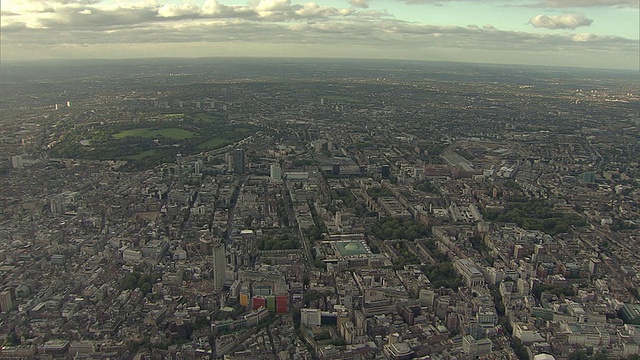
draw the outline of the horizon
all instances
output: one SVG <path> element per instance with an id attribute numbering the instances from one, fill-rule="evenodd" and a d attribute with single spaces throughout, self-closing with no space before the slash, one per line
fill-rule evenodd
<path id="1" fill-rule="evenodd" d="M 327 62 L 335 61 L 348 62 L 378 62 L 415 64 L 437 64 L 448 65 L 500 67 L 544 69 L 557 70 L 594 71 L 624 73 L 640 73 L 640 68 L 617 68 L 559 65 L 533 64 L 489 62 L 456 61 L 452 60 L 433 60 L 390 58 L 365 58 L 343 57 L 317 57 L 295 56 L 204 56 L 202 57 L 141 57 L 119 58 L 90 58 L 48 59 L 32 59 L 20 61 L 14 60 L 4 60 L 0 62 L 0 68 L 15 67 L 32 67 L 53 65 L 60 66 L 75 66 L 79 63 L 85 63 L 89 65 L 100 63 L 128 63 L 144 61 L 150 61 L 150 64 L 138 64 L 142 65 L 174 65 L 170 61 L 175 61 L 177 66 L 179 61 L 194 64 L 199 61 L 212 60 L 222 62 L 230 62 L 236 60 L 285 62 L 289 61 L 310 62 L 318 61 Z"/>
<path id="2" fill-rule="evenodd" d="M 640 57 L 638 4 L 637 0 L 489 0 L 480 2 L 468 0 L 319 0 L 315 2 L 284 0 L 181 0 L 8 0 L 3 2 L 0 41 L 2 62 L 24 62 L 33 59 L 65 60 L 74 59 L 103 59 L 236 57 L 389 59 L 393 60 L 462 62 L 614 69 L 640 69 Z"/>

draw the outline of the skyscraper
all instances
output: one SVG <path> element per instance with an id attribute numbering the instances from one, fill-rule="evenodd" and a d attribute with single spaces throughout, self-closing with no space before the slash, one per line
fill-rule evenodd
<path id="1" fill-rule="evenodd" d="M 281 182 L 282 180 L 282 170 L 279 164 L 275 163 L 276 164 L 271 164 L 270 169 L 270 178 L 271 182 Z"/>
<path id="2" fill-rule="evenodd" d="M 0 292 L 0 311 L 4 312 L 8 312 L 13 309 L 14 305 L 14 301 L 11 290 L 3 290 L 5 291 Z"/>
<path id="3" fill-rule="evenodd" d="M 219 291 L 223 288 L 226 278 L 226 258 L 225 247 L 224 243 L 222 239 L 216 238 L 213 242 L 211 246 L 213 255 L 213 280 L 214 288 Z"/>
<path id="4" fill-rule="evenodd" d="M 243 174 L 246 172 L 246 168 L 245 149 L 235 149 L 231 154 L 230 161 L 232 169 L 231 169 L 234 174 Z"/>

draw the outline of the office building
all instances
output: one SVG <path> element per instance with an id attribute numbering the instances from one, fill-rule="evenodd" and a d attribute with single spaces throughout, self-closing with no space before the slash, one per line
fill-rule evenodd
<path id="1" fill-rule="evenodd" d="M 3 312 L 7 312 L 13 309 L 14 303 L 14 298 L 11 291 L 10 290 L 7 290 L 0 292 L 0 310 Z"/>
<path id="2" fill-rule="evenodd" d="M 226 279 L 226 260 L 225 247 L 224 242 L 220 239 L 215 239 L 211 245 L 213 256 L 213 278 L 214 288 L 217 290 L 222 290 Z"/>
<path id="3" fill-rule="evenodd" d="M 246 171 L 246 157 L 244 149 L 234 149 L 228 156 L 228 162 L 229 170 L 234 174 L 244 174 Z"/>
<path id="4" fill-rule="evenodd" d="M 273 182 L 281 182 L 282 180 L 282 170 L 279 164 L 275 163 L 277 164 L 272 164 L 270 167 L 270 181 Z"/>

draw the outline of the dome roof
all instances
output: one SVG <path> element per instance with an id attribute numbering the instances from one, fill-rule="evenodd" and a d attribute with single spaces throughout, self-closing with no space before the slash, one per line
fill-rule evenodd
<path id="1" fill-rule="evenodd" d="M 549 354 L 539 354 L 534 356 L 534 360 L 555 360 L 555 357 Z"/>
<path id="2" fill-rule="evenodd" d="M 359 245 L 357 243 L 353 242 L 352 242 L 348 244 L 343 247 L 347 250 L 351 250 L 351 251 L 359 249 Z"/>

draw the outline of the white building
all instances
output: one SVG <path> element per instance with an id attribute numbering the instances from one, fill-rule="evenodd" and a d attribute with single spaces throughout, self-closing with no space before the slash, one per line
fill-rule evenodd
<path id="1" fill-rule="evenodd" d="M 271 164 L 270 169 L 270 181 L 273 182 L 281 182 L 282 180 L 282 170 L 279 164 L 275 163 L 277 164 Z"/>
<path id="2" fill-rule="evenodd" d="M 319 309 L 304 309 L 304 308 L 300 310 L 301 314 L 301 324 L 302 324 L 308 327 L 315 326 L 320 326 L 321 324 L 321 310 Z"/>

